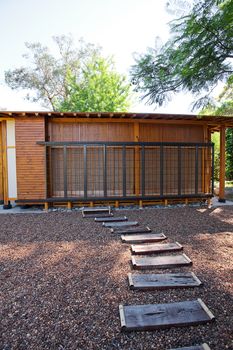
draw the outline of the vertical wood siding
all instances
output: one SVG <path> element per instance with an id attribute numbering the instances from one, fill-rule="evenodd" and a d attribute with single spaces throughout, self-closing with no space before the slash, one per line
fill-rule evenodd
<path id="1" fill-rule="evenodd" d="M 204 142 L 204 126 L 186 125 L 168 125 L 150 124 L 146 124 L 140 123 L 140 141 L 143 142 Z"/>
<path id="2" fill-rule="evenodd" d="M 23 199 L 42 199 L 46 198 L 46 182 L 45 159 L 45 151 L 44 147 L 36 144 L 37 141 L 45 141 L 45 122 L 43 117 L 41 118 L 16 118 L 15 122 L 16 142 L 16 154 L 17 176 L 18 200 Z"/>
<path id="3" fill-rule="evenodd" d="M 2 201 L 4 197 L 3 188 L 3 159 L 2 154 L 3 156 L 2 140 L 2 124 L 0 121 L 0 201 Z"/>
<path id="4" fill-rule="evenodd" d="M 117 141 L 121 142 L 134 141 L 134 131 L 132 123 L 100 123 L 96 122 L 90 123 L 74 123 L 70 122 L 60 123 L 55 123 L 53 122 L 49 124 L 49 133 L 50 141 L 104 141 L 111 142 Z"/>

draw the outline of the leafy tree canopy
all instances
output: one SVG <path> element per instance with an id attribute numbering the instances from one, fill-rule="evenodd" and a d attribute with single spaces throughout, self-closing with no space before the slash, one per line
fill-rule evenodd
<path id="1" fill-rule="evenodd" d="M 117 73 L 112 58 L 105 59 L 99 56 L 93 56 L 91 60 L 83 67 L 81 81 L 77 81 L 75 75 L 70 71 L 67 76 L 68 97 L 59 105 L 57 107 L 58 110 L 65 111 L 97 111 L 108 112 L 127 111 L 129 107 L 130 103 L 129 97 L 130 93 L 130 86 L 126 81 L 125 77 Z"/>
<path id="2" fill-rule="evenodd" d="M 219 81 L 226 81 L 233 72 L 232 60 L 233 56 L 233 0 L 202 0 L 196 2 L 192 10 L 189 14 L 171 22 L 171 39 L 158 51 L 149 48 L 145 54 L 139 55 L 136 59 L 136 63 L 131 70 L 132 81 L 137 91 L 141 92 L 143 96 L 150 105 L 154 103 L 161 105 L 170 99 L 172 94 L 182 91 L 189 91 L 199 98 L 194 107 L 199 107 L 206 104 L 209 100 L 209 95 Z M 200 99 L 200 94 L 204 92 L 207 93 Z"/>
<path id="3" fill-rule="evenodd" d="M 50 51 L 48 47 L 44 46 L 40 43 L 26 43 L 28 53 L 23 56 L 29 62 L 28 66 L 6 71 L 5 74 L 5 82 L 13 89 L 23 89 L 28 91 L 26 98 L 34 102 L 41 102 L 43 106 L 54 110 L 91 111 L 100 111 L 105 106 L 105 112 L 111 105 L 111 111 L 121 109 L 125 110 L 129 104 L 129 86 L 126 82 L 125 77 L 118 74 L 113 68 L 113 63 L 108 59 L 104 59 L 101 55 L 101 49 L 80 39 L 78 48 L 75 47 L 71 36 L 53 36 L 59 54 L 55 57 Z M 103 100 L 108 91 L 108 98 L 114 97 L 114 102 L 112 106 L 110 100 L 108 105 L 104 104 Z M 84 102 L 87 97 L 88 101 Z M 77 101 L 80 97 L 80 102 Z"/>

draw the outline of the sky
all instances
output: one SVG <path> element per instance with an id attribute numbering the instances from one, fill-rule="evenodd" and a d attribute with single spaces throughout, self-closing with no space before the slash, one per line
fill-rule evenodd
<path id="1" fill-rule="evenodd" d="M 78 39 L 82 38 L 86 41 L 101 46 L 105 55 L 113 55 L 118 72 L 128 74 L 130 66 L 134 64 L 133 53 L 144 53 L 148 47 L 154 47 L 156 37 L 160 37 L 161 41 L 165 43 L 169 36 L 169 28 L 168 23 L 172 18 L 165 10 L 166 0 L 0 0 L 1 29 L 0 34 L 1 51 L 0 58 L 0 107 L 9 110 L 43 110 L 39 103 L 30 103 L 24 99 L 25 93 L 13 91 L 4 84 L 4 71 L 17 68 L 27 63 L 21 54 L 26 53 L 25 42 L 40 42 L 54 50 L 52 36 L 72 33 L 74 40 L 78 44 Z M 142 102 L 135 102 L 130 111 L 136 112 L 192 113 L 190 105 L 192 100 L 190 95 L 179 94 L 165 107 L 149 106 Z"/>

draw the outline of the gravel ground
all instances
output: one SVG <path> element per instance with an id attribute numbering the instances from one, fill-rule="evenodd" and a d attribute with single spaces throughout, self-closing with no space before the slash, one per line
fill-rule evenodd
<path id="1" fill-rule="evenodd" d="M 63 213 L 53 212 L 46 214 L 12 214 L 0 216 L 0 304 L 1 309 L 0 330 L 0 349 L 8 350 L 15 349 L 75 349 L 81 350 L 124 349 L 130 350 L 169 349 L 173 347 L 193 345 L 207 342 L 212 350 L 233 349 L 233 288 L 232 284 L 233 270 L 232 252 L 233 244 L 233 207 L 226 207 L 211 209 L 185 207 L 187 208 L 133 210 L 117 211 L 116 215 L 127 215 L 130 220 L 137 220 L 143 225 L 148 224 L 157 232 L 163 231 L 171 241 L 179 241 L 184 247 L 184 252 L 193 260 L 193 267 L 178 268 L 166 272 L 193 271 L 204 283 L 203 287 L 192 289 L 181 289 L 155 292 L 129 291 L 126 275 L 131 271 L 129 247 L 121 242 L 118 234 L 111 234 L 109 229 L 103 227 L 92 219 L 82 219 L 80 212 Z M 192 327 L 174 328 L 149 332 L 132 332 L 127 334 L 121 333 L 118 309 L 119 303 L 133 304 L 162 303 L 196 299 L 201 297 L 216 317 L 215 321 L 209 324 Z"/>

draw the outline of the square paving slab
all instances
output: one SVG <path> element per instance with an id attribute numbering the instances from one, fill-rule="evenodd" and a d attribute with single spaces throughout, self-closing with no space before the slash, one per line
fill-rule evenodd
<path id="1" fill-rule="evenodd" d="M 105 227 L 111 228 L 114 227 L 122 227 L 133 226 L 137 226 L 138 224 L 138 222 L 136 221 L 127 221 L 123 222 L 104 222 L 103 225 Z"/>
<path id="2" fill-rule="evenodd" d="M 150 233 L 152 230 L 147 226 L 145 227 L 139 227 L 120 229 L 122 228 L 112 228 L 111 231 L 113 233 L 125 234 L 129 234 L 146 233 Z"/>
<path id="3" fill-rule="evenodd" d="M 133 274 L 129 273 L 128 278 L 130 289 L 146 291 L 147 290 L 156 290 L 167 289 L 182 288 L 199 287 L 202 283 L 193 272 L 188 272 L 186 273 L 171 273 L 165 274 L 167 273 L 161 274 Z"/>
<path id="4" fill-rule="evenodd" d="M 107 217 L 109 218 L 103 217 L 96 217 L 95 220 L 97 222 L 117 222 L 126 221 L 129 219 L 125 216 L 121 217 L 116 217 L 112 216 L 114 217 Z"/>
<path id="5" fill-rule="evenodd" d="M 209 346 L 205 343 L 201 345 L 192 346 L 188 347 L 175 348 L 171 349 L 166 349 L 169 350 L 211 350 Z"/>
<path id="6" fill-rule="evenodd" d="M 152 330 L 164 328 L 187 326 L 202 324 L 212 321 L 214 316 L 201 299 L 198 299 L 193 301 L 187 301 L 171 303 L 161 304 L 138 305 L 126 306 L 120 305 L 119 307 L 121 326 L 122 331 L 139 331 Z"/>
<path id="7" fill-rule="evenodd" d="M 131 248 L 132 254 L 140 254 L 138 255 L 147 254 L 153 254 L 166 252 L 170 252 L 183 250 L 183 247 L 177 242 L 173 243 L 164 243 L 160 244 L 156 243 L 150 244 L 142 244 L 132 245 Z"/>
<path id="8" fill-rule="evenodd" d="M 187 266 L 192 264 L 191 260 L 184 254 L 180 255 L 171 255 L 152 257 L 142 257 L 132 256 L 131 258 L 132 264 L 134 269 L 152 269 L 159 268 L 157 269 L 164 268 L 169 268 L 183 266 Z"/>
<path id="9" fill-rule="evenodd" d="M 122 235 L 121 238 L 122 242 L 131 244 L 132 243 L 149 243 L 162 241 L 167 239 L 167 237 L 162 233 L 151 233 L 147 234 L 138 234 Z"/>

